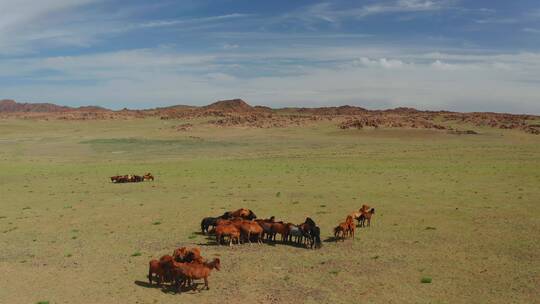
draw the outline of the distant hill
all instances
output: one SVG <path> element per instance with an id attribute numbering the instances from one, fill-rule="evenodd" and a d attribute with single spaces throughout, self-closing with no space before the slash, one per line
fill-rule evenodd
<path id="1" fill-rule="evenodd" d="M 62 112 L 71 110 L 72 108 L 64 106 L 61 106 L 49 103 L 18 103 L 13 100 L 0 100 L 0 112 L 33 112 L 37 113 L 56 112 Z"/>
<path id="2" fill-rule="evenodd" d="M 201 107 L 206 110 L 223 112 L 228 113 L 244 113 L 251 112 L 255 111 L 255 108 L 251 106 L 241 99 L 233 99 L 229 100 L 224 100 L 218 101 L 206 106 Z"/>
<path id="3" fill-rule="evenodd" d="M 4 99 L 6 100 L 0 100 L 0 112 L 10 112 L 43 113 L 51 113 L 72 111 L 93 112 L 98 112 L 109 111 L 111 110 L 102 107 L 96 106 L 84 106 L 76 108 L 66 106 L 62 106 L 50 103 L 19 103 L 13 100 Z"/>

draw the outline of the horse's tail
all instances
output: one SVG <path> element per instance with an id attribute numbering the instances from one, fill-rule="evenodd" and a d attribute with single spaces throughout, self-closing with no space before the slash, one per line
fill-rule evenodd
<path id="1" fill-rule="evenodd" d="M 371 208 L 370 212 L 371 214 L 375 214 L 375 208 Z"/>

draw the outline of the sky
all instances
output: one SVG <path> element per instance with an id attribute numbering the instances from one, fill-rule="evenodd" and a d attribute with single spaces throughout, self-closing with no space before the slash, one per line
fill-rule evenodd
<path id="1" fill-rule="evenodd" d="M 383 109 L 403 106 L 429 110 L 484 111 L 540 114 L 540 2 L 512 0 L 442 0 L 320 1 L 187 0 L 183 1 L 93 0 L 0 0 L 0 99 L 14 99 L 21 102 L 50 102 L 69 106 L 98 105 L 114 109 L 129 108 L 147 108 L 180 104 L 205 105 L 217 100 L 241 98 L 251 104 L 276 107 L 357 105 L 371 109 Z"/>

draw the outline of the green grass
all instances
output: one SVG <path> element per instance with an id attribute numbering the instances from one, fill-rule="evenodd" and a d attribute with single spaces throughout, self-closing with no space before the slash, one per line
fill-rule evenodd
<path id="1" fill-rule="evenodd" d="M 425 277 L 421 278 L 421 283 L 432 283 L 432 278 L 428 277 Z"/>
<path id="2" fill-rule="evenodd" d="M 484 129 L 476 136 L 455 136 L 442 131 L 414 130 L 342 130 L 326 122 L 299 128 L 269 129 L 219 128 L 196 124 L 190 132 L 176 132 L 173 126 L 184 122 L 147 119 L 122 121 L 40 121 L 0 120 L 0 242 L 2 246 L 0 270 L 8 275 L 0 277 L 0 298 L 7 303 L 33 303 L 44 295 L 70 303 L 97 302 L 163 303 L 232 301 L 289 303 L 301 301 L 317 303 L 350 303 L 351 298 L 368 303 L 505 303 L 532 303 L 540 291 L 533 278 L 539 274 L 540 246 L 536 239 L 540 232 L 540 137 L 509 130 Z M 277 220 L 300 223 L 309 215 L 320 225 L 323 241 L 332 236 L 332 228 L 364 203 L 376 208 L 371 228 L 357 228 L 355 241 L 325 242 L 318 252 L 285 245 L 212 246 L 212 241 L 195 233 L 200 231 L 200 219 L 242 207 L 253 209 L 259 218 L 275 216 Z M 222 269 L 211 273 L 209 291 L 177 295 L 135 284 L 147 281 L 148 260 L 170 254 L 177 246 L 199 246 L 205 258 L 221 257 Z M 112 184 L 108 177 L 118 174 L 141 174 L 151 172 L 157 177 L 154 182 Z M 436 283 L 419 289 L 419 268 L 425 274 L 437 274 Z M 66 251 L 74 256 L 66 260 Z"/>

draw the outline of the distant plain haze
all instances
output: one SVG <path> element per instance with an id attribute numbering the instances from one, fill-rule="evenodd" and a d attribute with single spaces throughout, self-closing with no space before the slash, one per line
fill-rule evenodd
<path id="1" fill-rule="evenodd" d="M 20 102 L 50 102 L 68 106 L 96 105 L 114 109 L 127 108 L 149 108 L 179 104 L 205 105 L 217 100 L 241 98 L 253 105 L 314 107 L 350 104 L 371 109 L 410 107 L 429 110 L 484 111 L 540 114 L 540 1 L 466 0 L 394 0 L 370 1 L 222 1 L 188 0 L 184 1 L 32 0 L 0 0 L 0 98 L 14 99 Z"/>

